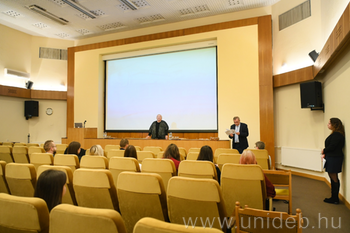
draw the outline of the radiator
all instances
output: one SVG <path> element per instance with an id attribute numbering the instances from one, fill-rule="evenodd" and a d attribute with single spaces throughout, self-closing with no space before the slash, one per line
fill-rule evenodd
<path id="1" fill-rule="evenodd" d="M 311 149 L 296 148 L 286 147 L 281 147 L 281 163 L 283 166 L 287 166 L 299 168 L 304 169 L 321 172 L 323 171 L 323 162 L 321 156 L 321 150 Z"/>

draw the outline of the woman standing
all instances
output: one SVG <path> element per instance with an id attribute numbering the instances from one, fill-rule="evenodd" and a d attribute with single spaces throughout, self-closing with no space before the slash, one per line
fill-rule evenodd
<path id="1" fill-rule="evenodd" d="M 326 161 L 325 166 L 324 166 L 330 178 L 331 182 L 331 198 L 325 198 L 323 202 L 334 204 L 339 204 L 339 193 L 340 183 L 338 177 L 338 173 L 342 172 L 342 165 L 344 157 L 343 149 L 345 142 L 345 136 L 344 127 L 340 119 L 336 118 L 331 118 L 327 126 L 333 132 L 325 139 L 325 147 L 322 151 L 322 156 Z"/>

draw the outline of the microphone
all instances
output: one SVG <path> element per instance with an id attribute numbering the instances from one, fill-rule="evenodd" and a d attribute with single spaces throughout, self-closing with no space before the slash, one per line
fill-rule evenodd
<path id="1" fill-rule="evenodd" d="M 87 121 L 85 119 L 84 123 L 84 127 L 85 129 L 85 124 Z"/>

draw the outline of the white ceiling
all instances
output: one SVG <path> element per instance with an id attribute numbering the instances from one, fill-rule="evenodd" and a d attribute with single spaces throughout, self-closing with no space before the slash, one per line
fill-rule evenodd
<path id="1" fill-rule="evenodd" d="M 0 0 L 0 24 L 1 24 L 32 35 L 55 38 L 62 38 L 72 40 L 86 38 L 106 34 L 154 26 L 162 24 L 166 24 L 227 13 L 272 5 L 280 0 L 128 0 L 137 6 L 138 10 L 132 10 L 119 0 L 70 0 L 98 15 L 95 19 L 91 19 L 77 10 L 60 0 Z M 62 25 L 28 9 L 29 5 L 36 5 L 55 15 L 68 21 L 68 25 Z"/>

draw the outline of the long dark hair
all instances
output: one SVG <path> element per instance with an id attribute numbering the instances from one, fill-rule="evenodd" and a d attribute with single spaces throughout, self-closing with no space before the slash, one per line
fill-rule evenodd
<path id="1" fill-rule="evenodd" d="M 167 148 L 163 155 L 163 158 L 173 158 L 179 161 L 180 161 L 180 155 L 179 150 L 176 144 L 170 144 Z"/>
<path id="2" fill-rule="evenodd" d="M 131 157 L 137 159 L 137 154 L 136 149 L 133 145 L 129 145 L 125 150 L 124 155 L 124 157 Z"/>
<path id="3" fill-rule="evenodd" d="M 203 146 L 202 146 L 199 153 L 197 160 L 201 160 L 214 162 L 213 161 L 213 152 L 211 147 L 207 145 Z"/>
<path id="4" fill-rule="evenodd" d="M 62 200 L 63 188 L 66 183 L 66 175 L 63 171 L 55 170 L 47 170 L 42 173 L 41 174 L 38 179 L 35 190 L 34 197 L 42 198 L 46 203 L 49 210 L 50 212 L 56 205 L 61 204 Z"/>
<path id="5" fill-rule="evenodd" d="M 333 132 L 338 132 L 342 134 L 344 137 L 345 135 L 344 127 L 340 119 L 338 118 L 330 118 L 330 122 L 333 129 Z"/>
<path id="6" fill-rule="evenodd" d="M 78 151 L 80 147 L 81 149 L 81 144 L 79 143 L 80 142 L 72 141 L 67 148 L 67 154 L 73 154 L 78 155 Z"/>

